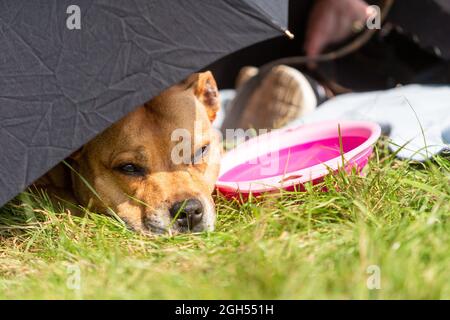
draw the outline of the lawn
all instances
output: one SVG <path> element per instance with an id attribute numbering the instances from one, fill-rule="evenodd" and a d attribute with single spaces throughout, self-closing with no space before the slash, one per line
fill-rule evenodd
<path id="1" fill-rule="evenodd" d="M 307 186 L 306 192 L 284 192 L 243 203 L 217 198 L 218 223 L 215 232 L 209 233 L 172 236 L 146 237 L 130 232 L 118 221 L 112 218 L 91 214 L 83 218 L 71 217 L 52 207 L 42 197 L 20 206 L 9 204 L 0 211 L 0 299 L 22 298 L 29 299 L 313 299 L 450 299 L 450 159 L 439 157 L 425 164 L 410 163 L 397 160 L 386 152 L 385 144 L 379 144 L 364 176 L 342 173 L 328 178 L 324 183 L 329 192 L 320 191 L 324 186 Z"/>

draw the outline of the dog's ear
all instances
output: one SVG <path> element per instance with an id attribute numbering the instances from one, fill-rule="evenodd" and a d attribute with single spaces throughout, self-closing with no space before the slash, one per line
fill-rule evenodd
<path id="1" fill-rule="evenodd" d="M 194 93 L 197 97 L 203 104 L 206 108 L 207 113 L 211 122 L 215 121 L 216 115 L 220 108 L 220 104 L 219 91 L 215 80 L 211 72 L 207 70 L 207 72 L 193 74 L 187 81 L 189 83 L 189 87 L 193 88 Z"/>

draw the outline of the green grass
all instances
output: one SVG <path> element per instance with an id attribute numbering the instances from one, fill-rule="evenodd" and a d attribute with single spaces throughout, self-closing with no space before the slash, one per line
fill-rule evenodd
<path id="1" fill-rule="evenodd" d="M 0 216 L 0 298 L 77 299 L 135 299 L 316 299 L 320 298 L 343 299 L 450 299 L 450 159 L 437 158 L 432 162 L 422 165 L 395 160 L 384 152 L 384 147 L 380 145 L 364 176 L 338 174 L 325 180 L 328 192 L 319 191 L 321 187 L 308 187 L 306 192 L 286 192 L 241 204 L 217 198 L 218 221 L 216 231 L 208 234 L 150 237 L 144 237 L 126 230 L 120 223 L 112 218 L 91 214 L 83 218 L 71 217 L 52 207 L 43 199 L 29 205 L 16 206 L 11 204 L 2 209 Z M 367 288 L 368 268 L 372 265 L 379 266 L 381 273 L 381 289 L 372 291 Z M 75 289 L 78 275 L 80 287 Z"/>

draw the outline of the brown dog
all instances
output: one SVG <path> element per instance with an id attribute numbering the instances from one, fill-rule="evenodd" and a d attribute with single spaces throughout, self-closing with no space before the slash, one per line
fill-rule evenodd
<path id="1" fill-rule="evenodd" d="M 114 212 L 131 228 L 137 231 L 159 233 L 213 230 L 215 222 L 215 212 L 212 194 L 219 170 L 220 146 L 218 135 L 214 133 L 211 124 L 219 108 L 219 99 L 216 83 L 210 71 L 193 75 L 183 82 L 168 89 L 146 104 L 138 108 L 85 145 L 67 160 L 72 169 L 68 168 L 65 164 L 60 164 L 36 182 L 35 186 L 45 189 L 53 199 L 62 199 L 70 201 L 99 213 L 110 214 Z"/>

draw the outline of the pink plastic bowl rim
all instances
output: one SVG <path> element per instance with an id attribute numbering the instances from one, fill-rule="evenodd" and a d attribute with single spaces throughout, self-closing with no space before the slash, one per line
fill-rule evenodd
<path id="1" fill-rule="evenodd" d="M 363 137 L 365 141 L 344 154 L 344 162 L 346 166 L 350 164 L 364 166 L 372 152 L 373 146 L 381 135 L 381 128 L 377 123 L 362 121 L 326 121 L 292 128 L 276 130 L 249 140 L 226 153 L 222 158 L 219 178 L 216 184 L 217 190 L 227 193 L 253 193 L 258 194 L 283 189 L 317 180 L 342 167 L 342 159 L 341 155 L 309 167 L 296 171 L 289 172 L 256 180 L 238 181 L 220 180 L 223 176 L 231 170 L 259 156 L 275 151 L 325 139 L 339 138 L 338 128 L 340 125 L 341 137 L 352 136 Z M 279 141 L 276 150 L 270 147 L 272 141 Z M 294 178 L 286 178 L 287 175 Z"/>

